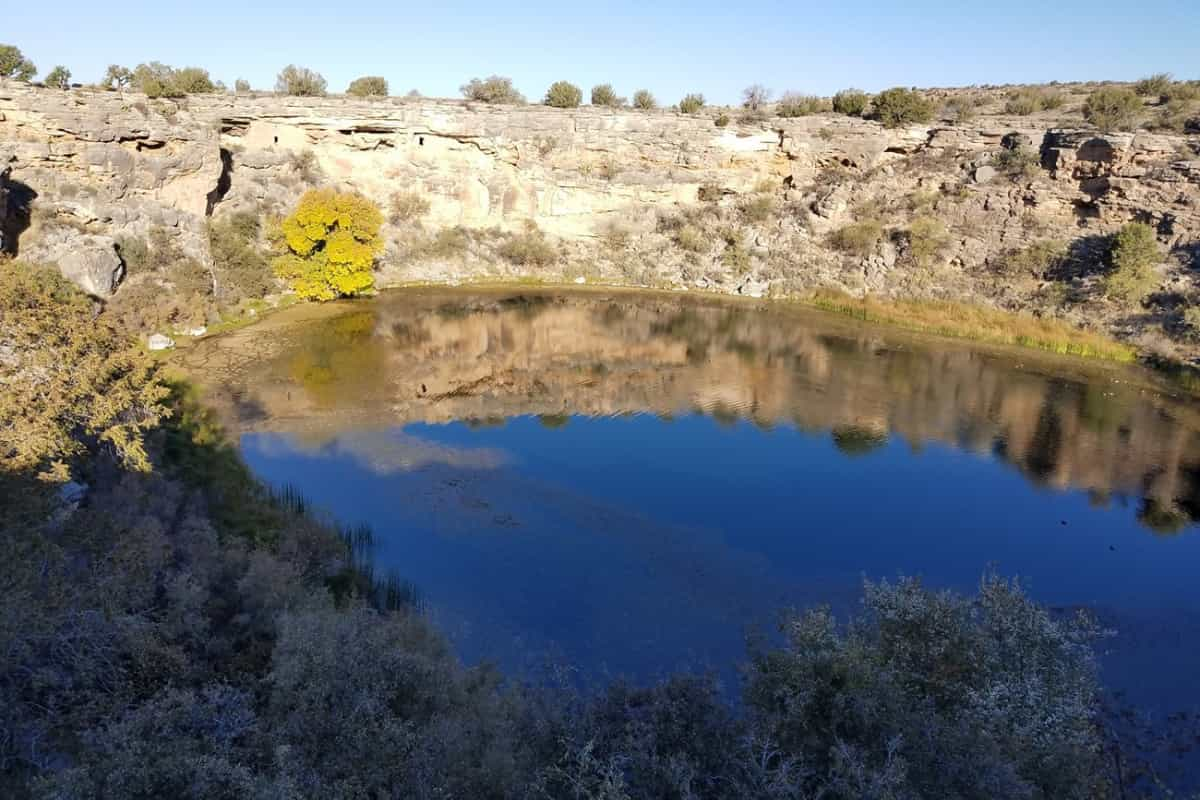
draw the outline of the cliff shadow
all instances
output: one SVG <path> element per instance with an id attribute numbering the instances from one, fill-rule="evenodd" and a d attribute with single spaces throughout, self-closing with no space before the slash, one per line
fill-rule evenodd
<path id="1" fill-rule="evenodd" d="M 0 211 L 0 238 L 0 252 L 16 257 L 19 253 L 20 236 L 30 227 L 33 203 L 38 195 L 33 188 L 22 182 L 9 179 L 3 185 L 3 191 L 0 195 L 0 202 L 4 204 Z"/>

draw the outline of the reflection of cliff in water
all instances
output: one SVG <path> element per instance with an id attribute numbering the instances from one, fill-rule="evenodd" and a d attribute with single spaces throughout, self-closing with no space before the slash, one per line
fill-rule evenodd
<path id="1" fill-rule="evenodd" d="M 1039 485 L 1088 490 L 1099 504 L 1116 497 L 1137 497 L 1143 522 L 1159 532 L 1174 532 L 1200 517 L 1200 411 L 1188 401 L 1157 392 L 1143 372 L 1050 359 L 1035 353 L 991 351 L 854 326 L 840 320 L 787 309 L 721 305 L 657 295 L 472 295 L 444 292 L 395 293 L 336 317 L 248 330 L 203 343 L 194 354 L 207 371 L 225 364 L 228 388 L 214 393 L 242 428 L 283 430 L 320 439 L 353 428 L 459 420 L 495 425 L 515 415 L 540 415 L 548 427 L 566 424 L 569 416 L 650 412 L 664 417 L 699 410 L 721 421 L 749 420 L 764 428 L 787 422 L 809 431 L 830 431 L 835 445 L 846 455 L 866 455 L 895 436 L 916 448 L 935 441 L 1002 458 Z M 253 407 L 255 415 L 238 415 L 236 406 Z M 266 355 L 248 360 L 246 349 Z"/>

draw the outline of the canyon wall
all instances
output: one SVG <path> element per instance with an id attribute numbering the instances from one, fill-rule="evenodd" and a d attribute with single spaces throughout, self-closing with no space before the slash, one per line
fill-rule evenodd
<path id="1" fill-rule="evenodd" d="M 164 228 L 193 257 L 206 260 L 205 221 L 241 209 L 264 215 L 285 214 L 308 185 L 334 185 L 364 193 L 389 213 L 397 193 L 419 198 L 417 212 L 384 226 L 390 244 L 376 276 L 379 284 L 523 277 L 692 288 L 751 295 L 788 295 L 820 286 L 879 295 L 948 297 L 1060 315 L 1124 334 L 1174 326 L 1173 309 L 1193 298 L 1200 237 L 1200 136 L 1149 132 L 1100 134 L 1058 112 L 1022 117 L 983 113 L 974 120 L 887 129 L 872 121 L 832 114 L 716 124 L 715 115 L 606 109 L 494 106 L 456 101 L 213 95 L 154 101 L 133 93 L 50 90 L 0 82 L 0 158 L 10 172 L 5 237 L 8 249 L 33 260 L 54 262 L 87 291 L 104 298 L 119 290 L 124 266 L 115 242 Z M 1103 237 L 1131 219 L 1155 225 L 1163 255 L 1160 290 L 1167 302 L 1140 315 L 1103 306 L 1093 289 L 1104 267 Z M 1060 274 L 996 277 L 1003 256 L 1047 237 L 1070 243 L 1073 265 Z M 534 224 L 557 249 L 554 265 L 513 263 L 497 256 L 489 244 L 527 229 Z M 879 218 L 889 234 L 864 253 L 843 253 L 830 245 L 829 233 L 868 214 Z M 905 226 L 918 216 L 934 216 L 947 232 L 934 264 L 918 264 L 906 249 Z M 1034 168 L 1009 177 L 993 165 L 1004 150 L 1028 150 L 1037 159 Z M 456 247 L 430 247 L 437 231 L 456 226 L 467 232 Z M 679 247 L 679 225 L 693 223 L 706 238 L 688 248 Z M 767 198 L 754 215 L 746 205 L 759 196 Z"/>

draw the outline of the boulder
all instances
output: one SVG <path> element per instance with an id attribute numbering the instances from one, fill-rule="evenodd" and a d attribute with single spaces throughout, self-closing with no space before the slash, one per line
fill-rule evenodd
<path id="1" fill-rule="evenodd" d="M 985 165 L 975 169 L 974 174 L 974 179 L 976 183 L 987 183 L 994 179 L 998 171 L 994 167 Z"/>
<path id="2" fill-rule="evenodd" d="M 76 246 L 58 256 L 56 260 L 62 274 L 88 294 L 102 298 L 109 298 L 114 294 L 125 274 L 125 266 L 116 251 L 114 240 L 103 237 L 87 237 Z"/>

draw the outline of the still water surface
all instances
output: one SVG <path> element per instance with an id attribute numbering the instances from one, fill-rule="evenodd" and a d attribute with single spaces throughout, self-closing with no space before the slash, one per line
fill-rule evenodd
<path id="1" fill-rule="evenodd" d="M 827 603 L 842 611 L 854 609 L 862 579 L 918 574 L 931 584 L 970 591 L 988 568 L 1025 577 L 1035 597 L 1058 608 L 1090 607 L 1117 633 L 1107 644 L 1105 679 L 1156 707 L 1200 704 L 1193 676 L 1200 673 L 1200 406 L 1139 371 L 919 338 L 790 309 L 624 294 L 489 294 L 431 291 L 388 294 L 371 301 L 273 318 L 263 325 L 203 343 L 187 356 L 238 433 L 246 460 L 269 483 L 294 486 L 345 523 L 369 522 L 379 539 L 378 562 L 417 583 L 432 614 L 468 660 L 494 659 L 512 673 L 533 674 L 548 661 L 572 665 L 585 678 L 623 675 L 645 680 L 676 669 L 713 669 L 733 683 L 748 631 L 770 634 L 782 608 Z"/>

